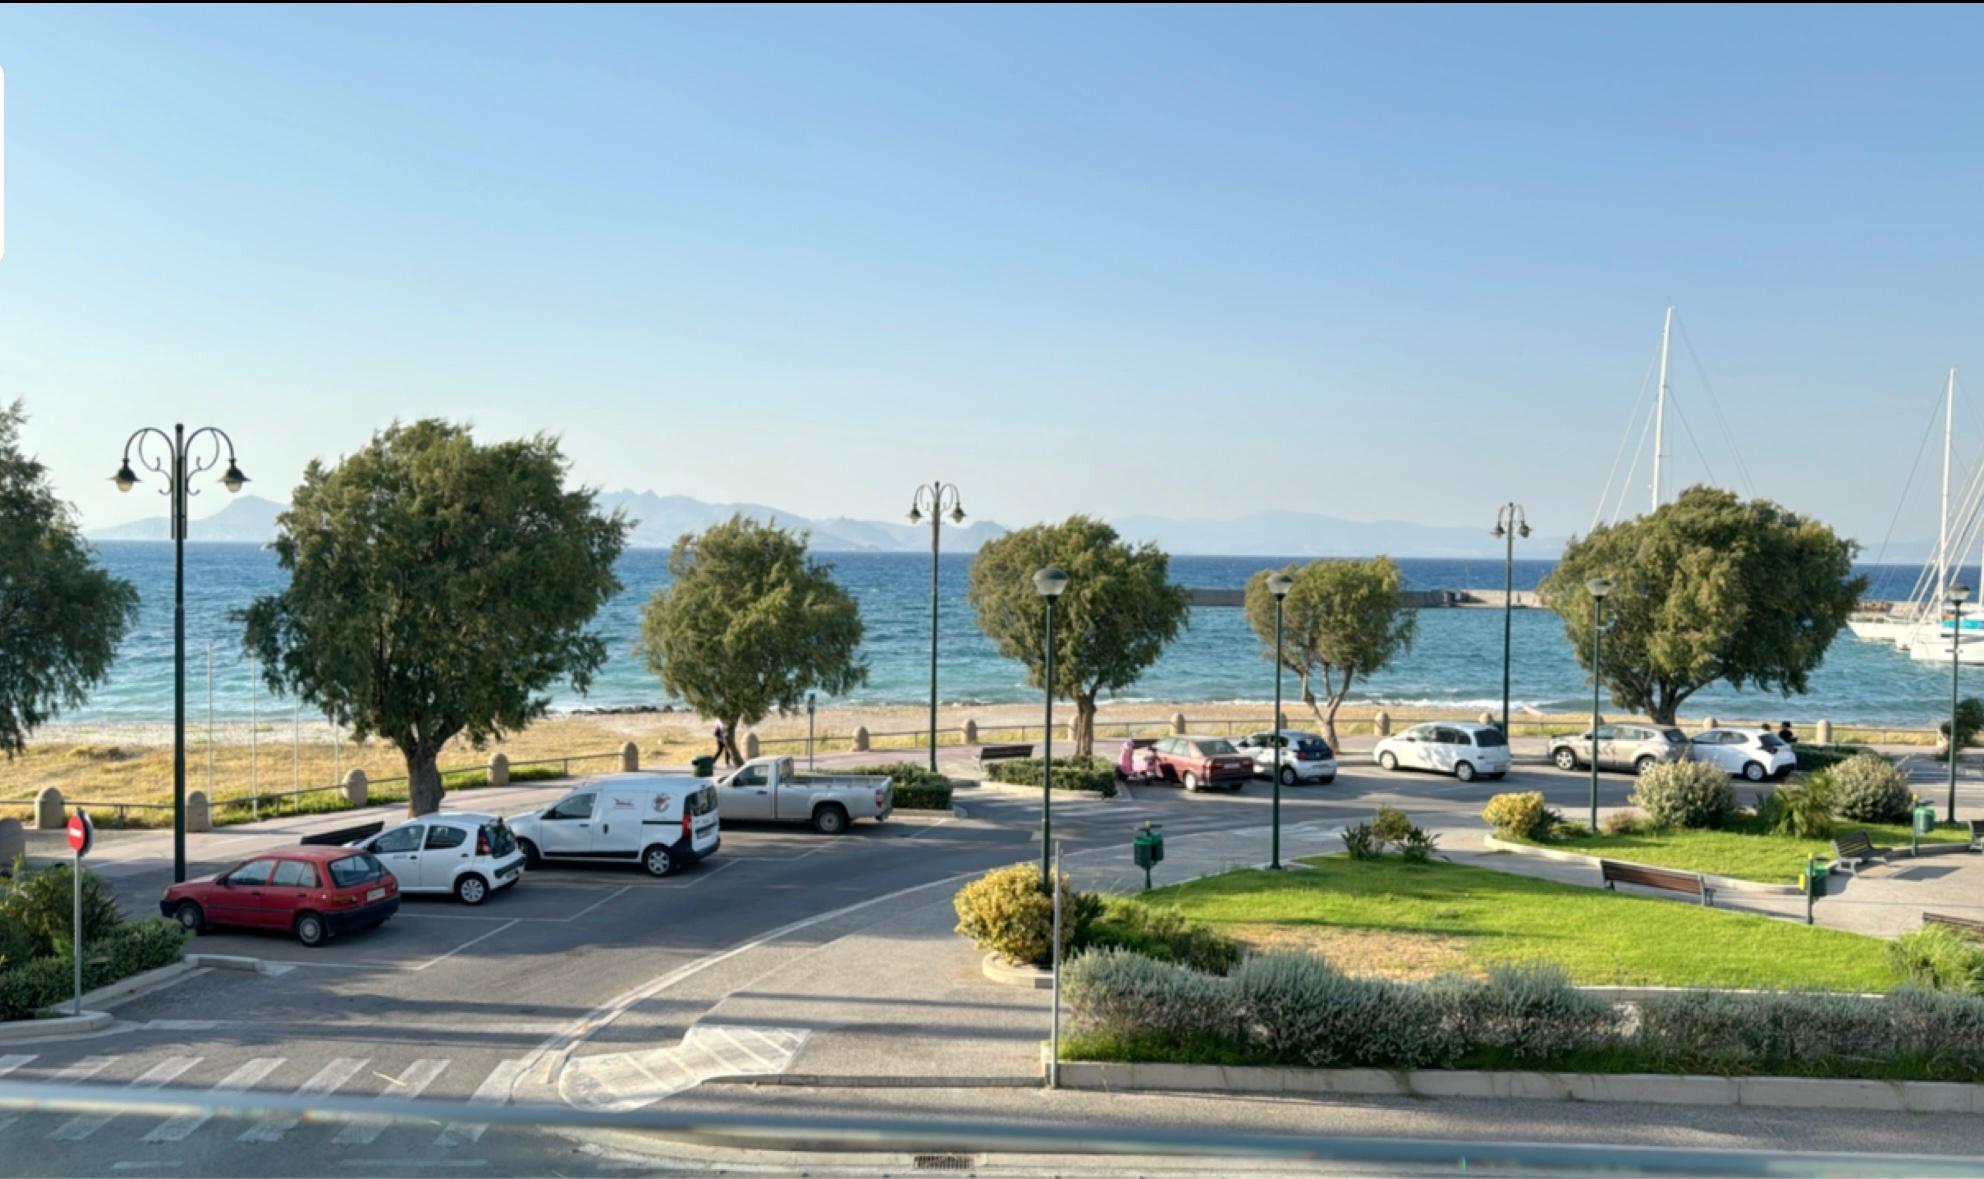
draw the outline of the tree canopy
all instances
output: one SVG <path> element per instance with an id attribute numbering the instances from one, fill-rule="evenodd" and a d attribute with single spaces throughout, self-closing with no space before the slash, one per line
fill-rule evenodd
<path id="1" fill-rule="evenodd" d="M 1857 546 L 1825 526 L 1765 499 L 1744 501 L 1728 491 L 1698 485 L 1647 515 L 1571 540 L 1557 566 L 1538 588 L 1543 603 L 1559 614 L 1579 663 L 1590 672 L 1594 605 L 1585 583 L 1594 576 L 1609 577 L 1616 584 L 1604 602 L 1603 681 L 1616 705 L 1673 724 L 1678 708 L 1698 690 L 1717 681 L 1789 695 L 1801 693 L 1868 584 L 1851 570 Z"/>
<path id="2" fill-rule="evenodd" d="M 831 566 L 808 558 L 806 535 L 736 516 L 697 535 L 684 535 L 673 545 L 668 564 L 672 584 L 656 590 L 643 610 L 639 648 L 667 691 L 725 725 L 728 756 L 740 761 L 736 742 L 739 726 L 757 724 L 769 714 L 797 710 L 810 690 L 839 696 L 866 682 L 867 669 L 858 652 L 864 632 L 857 601 L 833 579 Z"/>
<path id="3" fill-rule="evenodd" d="M 1336 717 L 1354 682 L 1388 666 L 1397 656 L 1409 650 L 1416 634 L 1417 612 L 1406 604 L 1403 575 L 1394 560 L 1382 556 L 1364 560 L 1320 560 L 1282 570 L 1293 582 L 1283 604 L 1282 663 L 1298 677 L 1299 697 L 1322 723 L 1331 749 L 1338 748 Z M 1249 624 L 1262 642 L 1264 658 L 1275 658 L 1275 603 L 1266 583 L 1272 571 L 1262 570 L 1248 580 L 1244 607 Z M 1315 689 L 1319 679 L 1323 689 L 1321 705 Z"/>
<path id="4" fill-rule="evenodd" d="M 22 452 L 18 436 L 26 415 L 19 401 L 0 409 L 0 749 L 10 758 L 24 750 L 30 733 L 66 708 L 77 708 L 108 675 L 119 644 L 137 618 L 139 596 L 133 585 L 99 568 L 75 521 L 72 509 L 56 496 L 43 465 Z"/>
<path id="5" fill-rule="evenodd" d="M 243 613 L 246 650 L 260 660 L 271 688 L 296 694 L 362 738 L 376 735 L 394 743 L 407 761 L 412 815 L 436 810 L 443 794 L 436 760 L 447 742 L 461 734 L 478 745 L 526 725 L 548 707 L 547 687 L 564 680 L 582 693 L 608 654 L 603 639 L 586 629 L 600 607 L 621 588 L 613 570 L 628 531 L 622 515 L 597 512 L 593 490 L 566 488 L 567 462 L 550 436 L 478 445 L 466 426 L 424 419 L 377 433 L 366 447 L 330 468 L 313 460 L 279 521 L 275 550 L 291 581 L 281 593 L 257 598 Z"/>
<path id="6" fill-rule="evenodd" d="M 1053 565 L 1070 578 L 1055 608 L 1055 694 L 1075 702 L 1074 744 L 1077 757 L 1092 754 L 1097 694 L 1121 689 L 1135 682 L 1188 623 L 1190 592 L 1169 582 L 1167 555 L 1151 544 L 1125 544 L 1109 524 L 1075 515 L 1059 525 L 1038 525 L 1007 534 L 984 545 L 972 560 L 968 594 L 980 627 L 1005 655 L 1023 663 L 1034 686 L 1045 687 L 1045 606 L 1032 581 L 1035 571 Z"/>

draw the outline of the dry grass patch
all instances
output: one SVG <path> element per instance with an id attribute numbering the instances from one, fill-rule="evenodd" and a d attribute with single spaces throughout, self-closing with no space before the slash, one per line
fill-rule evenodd
<path id="1" fill-rule="evenodd" d="M 1418 981 L 1453 973 L 1485 978 L 1485 970 L 1469 961 L 1464 939 L 1447 935 L 1358 929 L 1313 925 L 1236 924 L 1221 930 L 1243 944 L 1251 954 L 1293 949 L 1320 954 L 1345 973 L 1354 976 Z"/>

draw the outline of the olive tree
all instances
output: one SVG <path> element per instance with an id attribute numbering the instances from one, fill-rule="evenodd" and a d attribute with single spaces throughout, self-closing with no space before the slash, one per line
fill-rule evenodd
<path id="1" fill-rule="evenodd" d="M 1298 677 L 1299 697 L 1323 726 L 1331 749 L 1338 748 L 1337 713 L 1356 681 L 1388 667 L 1393 660 L 1410 649 L 1416 633 L 1417 612 L 1406 603 L 1403 574 L 1392 559 L 1383 556 L 1362 560 L 1320 560 L 1282 570 L 1293 582 L 1283 602 L 1281 659 L 1283 666 Z M 1275 658 L 1275 603 L 1266 583 L 1272 571 L 1262 570 L 1248 580 L 1245 595 L 1245 613 L 1270 662 Z"/>
<path id="2" fill-rule="evenodd" d="M 1037 570 L 1053 565 L 1070 577 L 1055 607 L 1055 694 L 1073 700 L 1076 710 L 1073 734 L 1076 757 L 1092 754 L 1097 696 L 1101 692 L 1118 690 L 1133 684 L 1188 622 L 1190 591 L 1170 583 L 1167 555 L 1151 544 L 1129 545 L 1107 523 L 1077 515 L 1058 525 L 1038 525 L 1010 533 L 982 546 L 971 563 L 968 596 L 980 627 L 1004 655 L 1022 662 L 1034 687 L 1045 687 L 1045 606 L 1031 579 Z"/>
<path id="3" fill-rule="evenodd" d="M 1671 725 L 1686 699 L 1717 681 L 1789 695 L 1801 693 L 1868 584 L 1851 570 L 1857 546 L 1828 527 L 1765 499 L 1745 501 L 1727 491 L 1698 485 L 1647 515 L 1572 539 L 1553 572 L 1538 586 L 1542 602 L 1559 615 L 1577 658 L 1589 673 L 1595 609 L 1586 581 L 1600 575 L 1615 583 L 1604 602 L 1603 681 L 1617 705 Z"/>
<path id="4" fill-rule="evenodd" d="M 366 447 L 332 466 L 311 462 L 279 522 L 274 548 L 291 581 L 280 593 L 259 597 L 242 612 L 246 650 L 261 661 L 270 687 L 298 695 L 362 739 L 376 735 L 392 743 L 404 757 L 410 785 L 409 813 L 438 810 L 443 794 L 437 759 L 448 741 L 464 734 L 477 747 L 525 726 L 548 708 L 547 688 L 563 680 L 582 693 L 608 654 L 603 640 L 587 628 L 597 612 L 621 587 L 613 571 L 629 527 L 620 513 L 600 514 L 593 490 L 566 486 L 567 460 L 548 436 L 479 445 L 465 426 L 427 419 L 377 432 Z"/>
<path id="5" fill-rule="evenodd" d="M 738 728 L 799 707 L 810 690 L 839 696 L 866 682 L 867 668 L 859 653 L 864 630 L 857 601 L 833 579 L 831 566 L 807 557 L 807 536 L 737 515 L 696 535 L 683 535 L 673 547 L 667 564 L 672 583 L 655 591 L 643 611 L 638 649 L 666 691 L 724 724 L 727 757 L 739 762 Z"/>
<path id="6" fill-rule="evenodd" d="M 65 709 L 81 706 L 89 691 L 107 678 L 118 646 L 138 616 L 138 593 L 132 585 L 100 568 L 77 526 L 72 509 L 55 494 L 43 465 L 20 450 L 19 432 L 25 418 L 20 402 L 0 408 L 0 749 L 10 758 L 23 751 L 30 733 Z"/>

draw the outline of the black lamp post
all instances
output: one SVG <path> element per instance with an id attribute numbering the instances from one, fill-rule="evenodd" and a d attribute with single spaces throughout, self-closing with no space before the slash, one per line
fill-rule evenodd
<path id="1" fill-rule="evenodd" d="M 1948 770 L 1948 788 L 1945 821 L 1951 823 L 1956 822 L 1955 811 L 1958 749 L 1957 742 L 1957 719 L 1959 688 L 1962 608 L 1971 593 L 1970 586 L 1959 584 L 1947 590 L 1947 601 L 1954 613 L 1952 625 L 1952 682 L 1949 748 L 1947 752 Z"/>
<path id="2" fill-rule="evenodd" d="M 929 485 L 919 487 L 914 494 L 908 521 L 916 525 L 928 514 L 931 531 L 931 641 L 930 664 L 930 735 L 929 770 L 934 773 L 937 768 L 939 557 L 941 524 L 947 512 L 953 524 L 962 524 L 965 518 L 961 505 L 961 496 L 956 486 L 934 481 Z"/>
<path id="3" fill-rule="evenodd" d="M 1593 697 L 1589 758 L 1590 762 L 1589 827 L 1595 833 L 1598 829 L 1598 731 L 1601 723 L 1600 707 L 1603 613 L 1603 601 L 1614 588 L 1613 579 L 1593 576 L 1585 584 L 1594 604 L 1592 651 Z"/>
<path id="4" fill-rule="evenodd" d="M 1283 603 L 1293 584 L 1292 578 L 1278 571 L 1267 579 L 1267 586 L 1275 601 L 1275 685 L 1273 735 L 1275 753 L 1272 804 L 1271 868 L 1278 870 L 1282 867 L 1279 856 L 1280 836 L 1280 808 L 1285 739 L 1282 728 Z"/>
<path id="5" fill-rule="evenodd" d="M 1069 579 L 1066 573 L 1052 566 L 1036 571 L 1032 582 L 1045 603 L 1045 715 L 1043 773 L 1043 813 L 1041 831 L 1041 876 L 1043 892 L 1053 893 L 1051 861 L 1051 796 L 1053 727 L 1054 665 L 1053 617 L 1056 600 L 1065 589 Z"/>
<path id="6" fill-rule="evenodd" d="M 201 427 L 188 434 L 184 426 L 176 423 L 171 436 L 156 427 L 142 427 L 127 439 L 123 459 L 113 481 L 121 493 L 130 491 L 140 480 L 130 462 L 135 451 L 141 466 L 167 478 L 169 485 L 160 493 L 170 496 L 170 534 L 175 546 L 174 649 L 174 881 L 186 880 L 185 821 L 186 781 L 185 701 L 184 554 L 188 515 L 187 499 L 198 492 L 191 487 L 192 478 L 217 464 L 223 445 L 227 453 L 227 467 L 219 482 L 231 493 L 238 492 L 249 480 L 238 467 L 231 439 L 216 427 Z M 170 449 L 168 458 L 146 453 L 146 442 L 154 437 Z M 196 456 L 191 450 L 204 435 L 212 448 Z"/>
<path id="7" fill-rule="evenodd" d="M 1505 578 L 1504 659 L 1502 694 L 1502 729 L 1505 739 L 1510 736 L 1510 704 L 1513 588 L 1513 542 L 1519 536 L 1526 538 L 1531 534 L 1523 508 L 1518 503 L 1510 502 L 1499 509 L 1497 523 L 1491 535 L 1506 540 Z"/>

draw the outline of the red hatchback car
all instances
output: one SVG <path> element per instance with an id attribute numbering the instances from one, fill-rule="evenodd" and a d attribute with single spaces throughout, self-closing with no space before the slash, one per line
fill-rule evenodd
<path id="1" fill-rule="evenodd" d="M 400 903 L 398 881 L 374 856 L 345 847 L 296 846 L 258 855 L 219 875 L 169 886 L 159 904 L 162 913 L 193 933 L 215 925 L 290 932 L 306 946 L 317 946 L 331 936 L 356 928 L 374 928 L 395 913 Z"/>
<path id="2" fill-rule="evenodd" d="M 1180 782 L 1188 792 L 1210 787 L 1238 789 L 1250 782 L 1254 773 L 1253 759 L 1224 738 L 1187 736 L 1161 739 L 1152 747 L 1158 763 L 1158 771 L 1165 779 Z"/>

